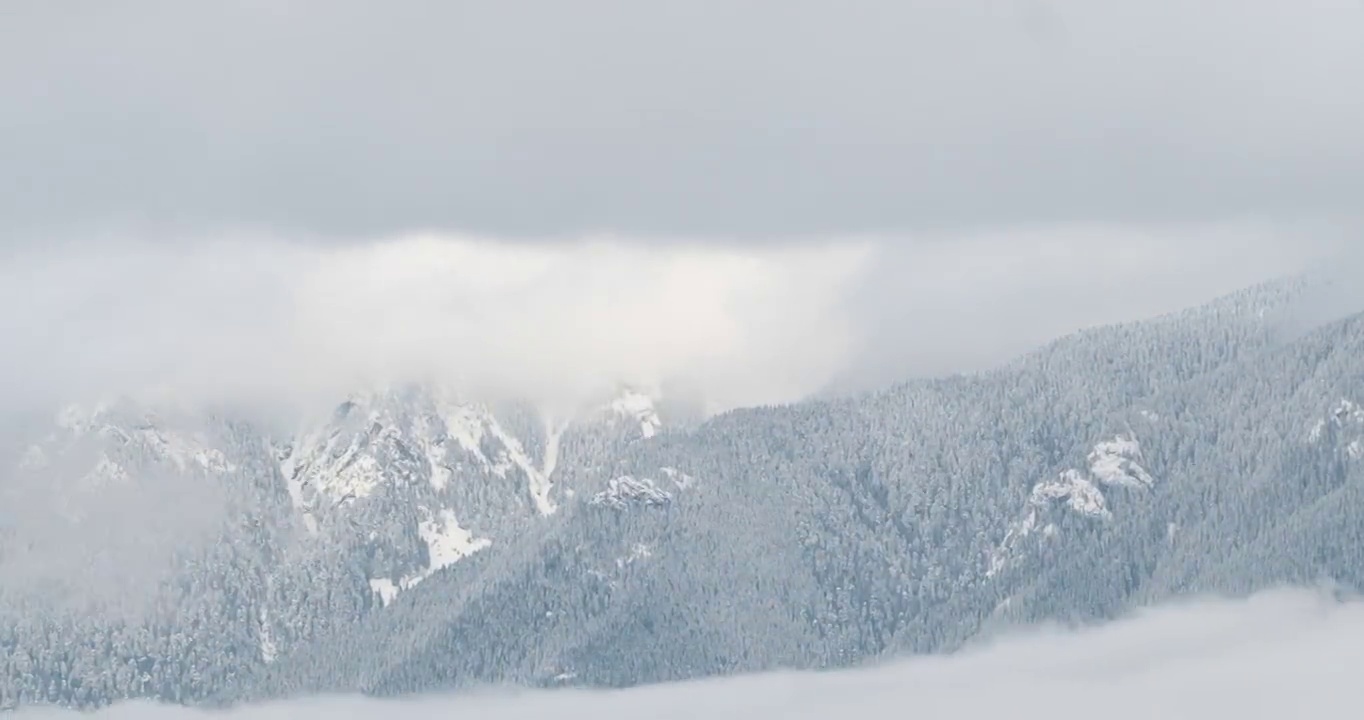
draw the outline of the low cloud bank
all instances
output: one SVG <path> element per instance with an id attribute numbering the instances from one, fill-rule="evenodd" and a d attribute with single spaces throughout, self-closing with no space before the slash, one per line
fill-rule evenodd
<path id="1" fill-rule="evenodd" d="M 260 240 L 182 243 L 108 243 L 19 253 L 0 273 L 0 332 L 13 343 L 5 361 L 9 396 L 65 402 L 110 393 L 157 394 L 185 402 L 334 403 L 349 392 L 388 382 L 437 381 L 474 396 L 513 396 L 548 404 L 570 404 L 622 382 L 652 386 L 676 382 L 703 389 L 712 409 L 796 399 L 845 363 L 852 341 L 837 300 L 866 260 L 868 249 L 859 243 L 752 249 L 677 243 L 656 246 L 606 239 L 530 244 L 451 236 L 414 236 L 369 243 L 333 245 Z"/>
<path id="2" fill-rule="evenodd" d="M 420 697 L 387 701 L 353 698 L 304 699 L 268 705 L 240 707 L 221 714 L 177 707 L 125 704 L 94 713 L 96 720 L 171 720 L 220 717 L 230 720 L 268 720 L 311 716 L 358 720 L 395 717 L 478 717 L 492 720 L 553 717 L 559 720 L 633 718 L 775 718 L 825 720 L 830 717 L 881 718 L 1008 718 L 1048 720 L 1101 717 L 1110 720 L 1219 717 L 1243 720 L 1351 716 L 1364 696 L 1356 677 L 1364 659 L 1364 603 L 1336 601 L 1314 591 L 1272 591 L 1244 600 L 1200 600 L 1143 611 L 1131 618 L 1081 632 L 1035 631 L 953 656 L 915 659 L 874 668 L 819 674 L 778 673 L 604 692 L 567 691 Z M 78 717 L 66 711 L 22 710 L 20 720 Z"/>
<path id="3" fill-rule="evenodd" d="M 906 378 L 985 368 L 1078 328 L 1172 311 L 1277 275 L 1294 272 L 1350 247 L 1358 237 L 1337 226 L 1278 226 L 1246 223 L 1163 227 L 1069 226 L 1007 229 L 969 235 L 855 238 L 763 244 L 606 237 L 520 242 L 468 236 L 418 235 L 355 243 L 299 242 L 260 237 L 61 243 L 9 251 L 0 265 L 0 390 L 8 400 L 3 414 L 126 393 L 169 398 L 181 404 L 234 403 L 281 409 L 331 405 L 350 392 L 386 382 L 435 381 L 471 395 L 519 397 L 549 406 L 572 405 L 622 383 L 681 388 L 700 395 L 711 412 L 740 406 L 793 401 L 828 388 L 868 389 Z"/>

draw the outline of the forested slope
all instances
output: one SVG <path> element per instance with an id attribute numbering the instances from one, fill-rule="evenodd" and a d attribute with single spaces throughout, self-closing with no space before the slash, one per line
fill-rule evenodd
<path id="1" fill-rule="evenodd" d="M 854 397 L 734 411 L 697 425 L 676 423 L 636 394 L 589 418 L 550 423 L 525 406 L 482 406 L 415 387 L 353 398 L 317 425 L 286 435 L 243 419 L 170 417 L 130 404 L 85 413 L 23 451 L 11 488 L 46 487 L 59 466 L 75 491 L 154 505 L 190 482 L 215 489 L 216 524 L 167 524 L 150 548 L 165 559 L 137 612 L 112 613 L 99 592 L 83 607 L 45 604 L 39 588 L 62 586 L 60 576 L 0 592 L 0 701 L 94 705 L 129 696 L 224 702 L 323 691 L 401 693 L 485 683 L 622 685 L 782 667 L 835 667 L 895 653 L 948 651 L 992 630 L 1022 622 L 1102 620 L 1139 605 L 1193 592 L 1245 592 L 1287 582 L 1364 581 L 1360 463 L 1364 462 L 1364 315 L 1307 328 L 1295 306 L 1305 286 L 1298 280 L 1265 285 L 1172 316 L 1076 333 L 991 372 L 912 382 Z M 0 556 L 13 569 L 27 556 L 14 532 Z"/>

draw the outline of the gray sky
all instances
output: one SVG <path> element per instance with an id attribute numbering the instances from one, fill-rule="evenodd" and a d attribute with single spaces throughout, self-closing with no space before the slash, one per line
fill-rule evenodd
<path id="1" fill-rule="evenodd" d="M 1081 0 L 563 2 L 270 2 L 67 4 L 20 0 L 5 3 L 0 29 L 0 390 L 8 399 L 89 400 L 102 393 L 174 389 L 192 396 L 332 398 L 376 378 L 433 378 L 564 401 L 619 380 L 697 385 L 715 408 L 791 400 L 827 386 L 865 388 L 907 377 L 985 368 L 1077 328 L 1171 311 L 1346 252 L 1364 242 L 1364 92 L 1364 2 L 1353 0 L 1250 1 Z"/>
<path id="2" fill-rule="evenodd" d="M 1083 222 L 1116 224 L 1215 221 L 1355 214 L 1364 189 L 1364 42 L 1364 4 L 1354 0 L 1109 0 L 899 0 L 643 3 L 627 0 L 452 2 L 287 1 L 70 3 L 6 2 L 0 42 L 0 221 L 12 233 L 41 236 L 55 226 L 103 227 L 112 222 L 201 230 L 243 225 L 327 237 L 356 237 L 432 228 L 506 236 L 611 231 L 633 236 L 781 237 Z"/>
<path id="3" fill-rule="evenodd" d="M 478 717 L 499 720 L 552 717 L 561 720 L 635 718 L 783 718 L 791 720 L 866 719 L 917 717 L 1053 720 L 1101 718 L 1119 720 L 1234 718 L 1245 720 L 1351 716 L 1359 706 L 1358 668 L 1364 660 L 1364 610 L 1359 603 L 1337 604 L 1309 591 L 1280 591 L 1243 600 L 1199 601 L 1145 611 L 1135 617 L 1083 632 L 1033 631 L 976 651 L 852 671 L 801 675 L 778 673 L 603 692 L 525 692 L 512 695 L 427 696 L 385 701 L 344 697 L 312 699 L 210 712 L 171 706 L 124 704 L 78 716 L 74 711 L 39 709 L 19 711 L 19 720 L 91 717 L 97 720 L 187 720 L 220 716 L 229 720 L 268 720 L 318 716 L 338 719 Z"/>

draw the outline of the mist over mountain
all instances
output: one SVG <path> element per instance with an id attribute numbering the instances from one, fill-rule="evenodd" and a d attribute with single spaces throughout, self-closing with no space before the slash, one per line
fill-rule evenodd
<path id="1" fill-rule="evenodd" d="M 566 415 L 514 400 L 482 401 L 436 385 L 400 384 L 355 393 L 286 432 L 232 413 L 168 410 L 130 396 L 108 404 L 71 405 L 13 438 L 3 506 L 22 509 L 2 532 L 4 704 L 58 703 L 86 708 L 137 696 L 192 703 L 239 702 L 325 693 L 404 694 L 490 684 L 622 686 L 762 670 L 842 667 L 906 653 L 946 652 L 1019 623 L 1091 623 L 1189 593 L 1244 594 L 1284 584 L 1361 583 L 1360 471 L 1364 458 L 1363 315 L 1353 313 L 1306 328 L 1302 306 L 1329 292 L 1329 279 L 1303 277 L 1266 283 L 1166 317 L 1082 331 L 990 371 L 900 384 L 861 395 L 734 410 L 711 417 L 673 412 L 658 390 L 620 385 Z"/>
<path id="2" fill-rule="evenodd" d="M 1294 713 L 1290 681 L 1326 690 L 1297 712 L 1347 694 L 1364 546 L 1364 209 L 1363 3 L 1139 0 L 868 0 L 856 3 L 432 2 L 428 0 L 69 4 L 9 1 L 0 24 L 0 712 L 182 717 L 227 709 L 230 717 L 471 712 L 514 717 L 725 714 L 1239 716 Z M 1329 589 L 1308 609 L 1300 585 Z"/>

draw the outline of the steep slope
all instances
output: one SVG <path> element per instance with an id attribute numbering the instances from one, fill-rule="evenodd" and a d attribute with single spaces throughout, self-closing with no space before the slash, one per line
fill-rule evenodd
<path id="1" fill-rule="evenodd" d="M 695 430 L 641 446 L 627 458 L 632 469 L 684 465 L 699 481 L 685 494 L 623 476 L 609 487 L 632 498 L 578 503 L 516 562 L 486 565 L 478 581 L 452 574 L 415 604 L 372 619 L 372 628 L 331 638 L 261 683 L 265 693 L 347 688 L 386 693 L 496 681 L 619 684 L 784 666 L 832 666 L 888 652 L 950 650 L 996 624 L 1043 619 L 1088 620 L 1104 618 L 1132 605 L 1191 590 L 1243 590 L 1306 575 L 1263 572 L 1247 563 L 1233 579 L 1182 558 L 1206 542 L 1188 534 L 1240 477 L 1208 472 L 1218 458 L 1232 457 L 1265 477 L 1272 496 L 1254 495 L 1230 511 L 1249 517 L 1280 506 L 1290 515 L 1312 496 L 1283 488 L 1310 486 L 1293 448 L 1267 441 L 1316 394 L 1288 401 L 1306 380 L 1284 374 L 1285 357 L 1315 357 L 1327 366 L 1300 362 L 1294 371 L 1329 374 L 1341 385 L 1361 336 L 1346 322 L 1288 342 L 1275 317 L 1293 295 L 1270 287 L 1246 292 L 1212 306 L 1154 321 L 1081 333 L 992 373 L 902 386 L 862 398 L 733 412 Z M 1215 542 L 1235 544 L 1261 532 L 1254 524 L 1225 522 Z M 1272 419 L 1254 412 L 1261 392 L 1285 394 Z M 430 606 L 478 584 L 468 604 L 433 613 Z M 354 646 L 384 662 L 325 662 L 324 657 L 355 657 Z M 1331 549 L 1338 536 L 1313 529 L 1308 544 Z M 1323 427 L 1352 422 L 1349 405 Z M 1315 572 L 1345 577 L 1349 568 L 1321 565 Z M 1250 394 L 1234 411 L 1220 400 Z M 395 646 L 395 635 L 420 641 Z M 1170 581 L 1179 572 L 1196 580 Z"/>
<path id="2" fill-rule="evenodd" d="M 146 504 L 148 488 L 212 488 L 213 522 L 168 523 L 176 548 L 145 574 L 161 580 L 138 613 L 41 606 L 44 584 L 0 594 L 1 703 L 47 701 L 89 705 L 131 695 L 226 701 L 320 691 L 408 692 L 488 682 L 619 685 L 779 667 L 833 667 L 889 653 L 947 651 L 1003 625 L 1040 620 L 1097 621 L 1135 605 L 1191 591 L 1246 591 L 1282 581 L 1359 580 L 1359 464 L 1364 461 L 1364 320 L 1351 317 L 1308 332 L 1294 308 L 1302 282 L 1265 285 L 1171 317 L 1077 333 L 992 372 L 905 384 L 859 397 L 734 411 L 692 427 L 672 428 L 652 396 L 628 389 L 564 423 L 521 405 L 486 405 L 411 386 L 350 397 L 333 415 L 281 436 L 240 420 L 153 416 L 136 406 L 61 424 L 49 439 L 17 444 L 15 478 L 61 476 L 78 487 L 135 488 L 128 496 Z M 0 540 L 0 561 L 19 568 L 27 550 Z"/>
<path id="3" fill-rule="evenodd" d="M 252 422 L 172 412 L 128 400 L 65 408 L 46 424 L 31 423 L 0 483 L 0 507 L 23 509 L 0 530 L 0 569 L 8 581 L 0 588 L 0 707 L 38 701 L 88 705 L 145 694 L 183 702 L 203 699 L 332 629 L 350 627 L 446 568 L 526 534 L 532 526 L 551 520 L 588 468 L 611 465 L 619 449 L 657 432 L 662 422 L 644 394 L 631 391 L 624 409 L 608 401 L 567 422 L 546 418 L 525 405 L 468 403 L 426 388 L 403 387 L 357 394 L 294 433 L 274 433 Z M 596 491 L 589 476 L 583 490 Z M 563 458 L 574 467 L 556 468 Z"/>

